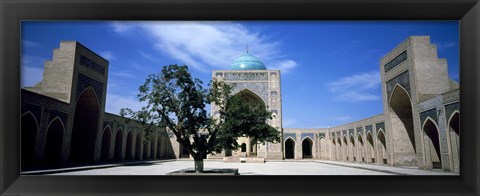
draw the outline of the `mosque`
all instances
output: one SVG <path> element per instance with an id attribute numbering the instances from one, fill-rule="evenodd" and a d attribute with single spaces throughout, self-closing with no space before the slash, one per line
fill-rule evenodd
<path id="1" fill-rule="evenodd" d="M 272 112 L 274 118 L 267 122 L 281 133 L 283 141 L 276 143 L 253 144 L 250 138 L 239 138 L 240 149 L 207 156 L 211 159 L 224 159 L 228 157 L 255 157 L 266 161 L 288 159 L 294 160 L 309 159 L 318 159 L 395 166 L 405 166 L 459 173 L 459 151 L 460 119 L 459 87 L 457 83 L 449 78 L 446 59 L 438 59 L 436 46 L 430 42 L 430 36 L 410 36 L 380 59 L 380 67 L 384 113 L 364 119 L 335 127 L 323 128 L 282 128 L 282 115 L 281 76 L 280 70 L 268 70 L 260 60 L 247 52 L 234 61 L 228 70 L 212 70 L 212 77 L 230 84 L 236 84 L 233 93 L 242 92 L 246 99 L 263 104 Z M 190 157 L 175 140 L 174 135 L 164 128 L 158 127 L 150 141 L 141 142 L 145 136 L 139 124 L 117 115 L 105 112 L 105 103 L 108 73 L 108 61 L 76 41 L 62 42 L 59 48 L 54 49 L 52 61 L 46 62 L 42 81 L 32 87 L 21 88 L 22 171 L 32 170 L 39 167 L 59 167 L 65 164 L 81 164 L 95 162 L 115 162 L 133 160 L 178 159 Z M 211 109 L 213 115 L 218 115 L 218 108 L 212 104 Z"/>

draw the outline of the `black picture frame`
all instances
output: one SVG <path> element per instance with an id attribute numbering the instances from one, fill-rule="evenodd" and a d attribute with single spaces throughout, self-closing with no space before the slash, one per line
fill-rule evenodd
<path id="1" fill-rule="evenodd" d="M 320 1 L 306 0 L 188 0 L 170 1 L 98 0 L 92 1 L 70 0 L 59 1 L 53 0 L 25 1 L 0 0 L 0 76 L 0 153 L 0 195 L 64 195 L 68 194 L 87 195 L 144 195 L 148 194 L 165 195 L 322 195 L 480 195 L 479 168 L 479 120 L 480 32 L 480 4 L 478 0 L 327 0 Z M 268 176 L 237 176 L 225 177 L 203 176 L 182 177 L 178 176 L 20 176 L 20 147 L 19 143 L 20 133 L 20 24 L 22 20 L 460 20 L 460 100 L 462 115 L 460 122 L 462 127 L 460 176 Z"/>

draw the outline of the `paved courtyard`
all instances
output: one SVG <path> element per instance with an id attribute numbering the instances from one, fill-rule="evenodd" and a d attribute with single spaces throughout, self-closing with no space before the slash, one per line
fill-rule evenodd
<path id="1" fill-rule="evenodd" d="M 412 168 L 403 168 L 384 166 L 356 163 L 349 163 L 333 161 L 322 161 L 318 160 L 302 161 L 275 161 L 263 163 L 224 163 L 219 160 L 206 160 L 204 164 L 205 169 L 212 168 L 238 168 L 240 175 L 456 175 L 456 174 L 438 171 L 427 170 L 423 170 Z M 128 165 L 113 165 L 100 167 L 98 166 L 91 166 L 78 169 L 67 169 L 62 172 L 54 171 L 48 175 L 166 175 L 167 173 L 193 167 L 193 160 L 165 160 L 163 161 L 147 161 L 136 164 Z"/>

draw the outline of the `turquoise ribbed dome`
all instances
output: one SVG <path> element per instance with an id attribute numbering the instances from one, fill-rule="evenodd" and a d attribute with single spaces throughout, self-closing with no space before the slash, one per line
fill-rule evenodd
<path id="1" fill-rule="evenodd" d="M 233 70 L 266 70 L 266 68 L 264 64 L 257 58 L 247 52 L 235 60 L 234 61 L 230 66 L 230 69 Z"/>

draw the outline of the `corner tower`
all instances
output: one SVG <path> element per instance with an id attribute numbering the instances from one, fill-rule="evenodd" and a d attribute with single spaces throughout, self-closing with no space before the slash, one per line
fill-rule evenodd
<path id="1" fill-rule="evenodd" d="M 264 104 L 268 110 L 272 112 L 273 119 L 268 121 L 268 124 L 275 128 L 280 132 L 282 132 L 282 110 L 280 78 L 280 70 L 267 70 L 263 62 L 254 56 L 247 52 L 236 59 L 235 59 L 231 65 L 229 70 L 215 70 L 211 73 L 213 79 L 221 80 L 228 84 L 235 84 L 235 87 L 232 92 L 234 94 L 241 92 L 244 94 L 246 99 Z M 221 155 L 213 156 L 212 158 L 220 156 L 230 156 L 234 155 L 238 156 L 257 157 L 276 159 L 282 159 L 283 155 L 282 144 L 278 143 L 252 144 L 250 139 L 246 138 L 239 138 L 238 142 L 242 147 L 242 148 L 232 152 L 225 152 Z M 213 104 L 211 110 L 213 115 L 218 114 L 218 108 Z"/>

